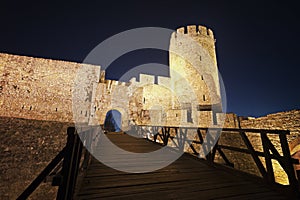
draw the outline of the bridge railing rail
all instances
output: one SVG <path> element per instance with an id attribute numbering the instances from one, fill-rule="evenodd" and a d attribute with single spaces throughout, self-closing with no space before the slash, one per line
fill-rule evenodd
<path id="1" fill-rule="evenodd" d="M 184 150 L 187 144 L 190 148 L 190 153 L 202 158 L 206 159 L 209 163 L 214 164 L 216 159 L 216 154 L 217 152 L 224 161 L 227 166 L 234 167 L 234 163 L 230 159 L 225 152 L 229 150 L 230 151 L 242 153 L 250 155 L 254 161 L 257 168 L 264 180 L 271 184 L 276 185 L 274 167 L 271 160 L 276 160 L 285 172 L 289 183 L 287 187 L 299 195 L 299 178 L 294 168 L 294 164 L 299 164 L 299 161 L 291 157 L 290 150 L 288 145 L 287 136 L 291 133 L 287 130 L 252 129 L 232 128 L 219 128 L 197 127 L 186 127 L 164 126 L 153 126 L 145 125 L 143 126 L 139 126 L 140 134 L 153 141 L 158 142 L 164 145 L 171 145 L 178 148 L 180 150 Z M 220 139 L 229 133 L 239 135 L 243 143 L 243 147 L 238 147 L 228 144 L 219 144 Z M 249 137 L 255 135 L 260 138 L 262 149 L 261 151 L 256 149 L 253 145 L 253 143 Z M 280 149 L 272 143 L 272 139 L 269 138 L 272 134 L 272 138 L 277 137 L 280 144 Z M 189 138 L 188 133 L 191 132 L 196 132 L 196 137 Z M 260 158 L 264 158 L 264 164 Z"/>
<path id="2" fill-rule="evenodd" d="M 58 186 L 57 199 L 62 200 L 72 199 L 76 191 L 76 187 L 79 183 L 79 174 L 84 173 L 90 163 L 91 159 L 91 155 L 89 150 L 95 141 L 95 137 L 99 135 L 94 129 L 81 127 L 78 133 L 75 127 L 68 127 L 67 132 L 67 141 L 65 146 L 45 168 L 20 195 L 17 199 L 20 200 L 27 199 L 37 188 L 42 182 L 51 182 L 52 186 Z"/>

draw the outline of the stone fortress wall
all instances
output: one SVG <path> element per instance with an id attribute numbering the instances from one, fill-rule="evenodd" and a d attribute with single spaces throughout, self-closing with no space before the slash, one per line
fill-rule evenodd
<path id="1" fill-rule="evenodd" d="M 270 129 L 289 130 L 291 135 L 287 135 L 287 139 L 290 151 L 292 155 L 300 150 L 300 110 L 292 110 L 290 111 L 280 112 L 271 114 L 261 117 L 257 118 L 249 117 L 240 117 L 233 113 L 227 113 L 224 125 L 225 128 L 241 128 L 248 129 L 246 128 L 255 129 Z M 245 154 L 234 152 L 227 150 L 223 150 L 228 157 L 234 164 L 236 169 L 244 171 L 249 172 L 255 175 L 260 175 L 259 171 L 251 156 Z M 221 135 L 220 139 L 219 144 L 226 145 L 234 147 L 248 149 L 239 134 L 226 132 L 228 133 Z M 288 178 L 286 174 L 278 162 L 272 159 L 272 164 L 274 169 L 275 175 L 275 180 L 279 183 L 284 184 L 288 184 Z M 252 145 L 256 151 L 263 152 L 263 148 L 260 134 L 250 133 L 246 133 Z M 278 134 L 267 134 L 270 140 L 278 152 L 282 155 L 282 150 L 281 145 Z M 265 164 L 264 157 L 260 157 L 261 160 L 264 166 Z M 219 162 L 223 162 L 220 158 Z"/>
<path id="2" fill-rule="evenodd" d="M 86 74 L 95 74 L 95 73 L 99 67 L 90 65 L 71 62 L 29 57 L 5 54 L 0 54 L 0 71 L 1 75 L 0 88 L 0 94 L 1 116 L 30 119 L 54 121 L 70 122 L 73 120 L 72 107 L 72 99 L 73 87 L 77 74 L 78 69 L 83 66 L 87 69 Z M 87 118 L 89 110 L 86 107 L 83 112 Z M 92 82 L 95 80 L 91 79 L 89 80 Z M 80 74 L 79 76 L 84 76 Z"/>
<path id="3" fill-rule="evenodd" d="M 292 110 L 290 111 L 280 112 L 266 115 L 266 116 L 256 118 L 252 117 L 240 117 L 233 113 L 227 113 L 224 125 L 225 128 L 239 128 L 239 122 L 241 128 L 248 129 L 246 128 L 253 129 L 270 129 L 289 130 L 291 134 L 287 135 L 287 141 L 288 141 L 291 153 L 292 154 L 299 150 L 300 150 L 300 110 Z M 255 146 L 256 144 L 256 149 L 262 151 L 262 147 L 261 143 L 260 136 L 256 134 L 252 137 L 253 141 L 252 141 Z M 277 148 L 281 153 L 280 143 L 277 135 L 271 135 L 270 138 L 272 142 Z M 236 141 L 239 141 L 238 137 L 236 137 Z"/>
<path id="4" fill-rule="evenodd" d="M 156 77 L 141 73 L 139 81 L 134 78 L 128 83 L 105 79 L 105 73 L 100 66 L 63 61 L 6 54 L 0 53 L 0 95 L 1 115 L 9 117 L 54 121 L 96 124 L 103 124 L 107 111 L 114 109 L 118 110 L 122 115 L 122 127 L 125 131 L 129 123 L 140 124 L 148 124 L 204 126 L 212 125 L 212 113 L 211 109 L 200 110 L 201 106 L 208 106 L 214 104 L 220 104 L 221 100 L 219 86 L 213 32 L 202 26 L 190 26 L 178 29 L 171 38 L 170 49 L 182 49 L 183 57 L 170 53 L 170 77 L 158 77 L 158 84 L 153 83 Z M 185 35 L 190 36 L 202 49 L 202 55 L 196 50 L 191 49 L 190 42 L 184 40 Z M 209 66 L 207 71 L 203 70 L 205 65 Z M 209 90 L 211 82 L 215 85 Z M 183 29 L 187 29 L 187 34 L 184 33 Z M 211 59 L 213 64 L 208 63 Z M 183 36 L 179 35 L 182 31 Z"/>
<path id="5" fill-rule="evenodd" d="M 157 77 L 158 83 L 154 83 L 155 77 L 147 74 L 140 74 L 139 81 L 133 78 L 128 83 L 105 79 L 105 71 L 99 66 L 63 61 L 0 53 L 0 96 L 1 116 L 39 120 L 66 122 L 79 122 L 93 124 L 103 124 L 107 112 L 112 109 L 118 110 L 122 115 L 122 127 L 125 131 L 130 123 L 139 124 L 149 124 L 178 126 L 178 125 L 207 127 L 216 125 L 220 125 L 225 116 L 221 113 L 214 113 L 211 108 L 217 105 L 217 111 L 222 111 L 215 47 L 215 39 L 211 30 L 203 26 L 188 26 L 177 29 L 170 38 L 170 77 Z M 298 121 L 291 117 L 286 123 L 281 121 L 274 116 L 273 122 L 267 118 L 241 121 L 242 128 L 276 128 L 289 129 L 292 127 L 286 126 L 292 120 Z M 237 117 L 233 114 L 226 114 L 225 127 L 237 127 L 236 121 Z M 299 144 L 298 133 L 292 132 L 289 141 L 292 149 Z M 191 46 L 184 36 L 188 36 L 203 48 Z M 74 88 L 74 83 L 85 86 L 78 89 Z M 73 98 L 74 94 L 80 94 L 81 99 Z M 72 102 L 80 106 L 73 106 Z M 181 53 L 180 57 L 176 52 Z"/>
<path id="6" fill-rule="evenodd" d="M 75 79 L 75 71 L 79 68 L 79 64 L 70 62 L 60 61 L 38 58 L 5 54 L 0 54 L 0 73 L 1 71 L 0 93 L 1 115 L 10 117 L 58 121 L 70 121 L 72 118 L 71 89 Z"/>
<path id="7" fill-rule="evenodd" d="M 140 74 L 139 81 L 133 78 L 128 83 L 105 79 L 105 72 L 99 66 L 63 61 L 0 53 L 0 102 L 1 116 L 6 117 L 74 123 L 74 119 L 78 122 L 93 124 L 103 124 L 107 112 L 112 109 L 118 110 L 122 115 L 122 129 L 126 130 L 130 123 L 141 124 L 169 125 L 176 126 L 180 125 L 208 127 L 221 124 L 222 119 L 226 116 L 225 127 L 238 127 L 236 114 L 228 114 L 216 113 L 211 110 L 214 105 L 218 113 L 222 111 L 219 81 L 215 48 L 215 40 L 212 31 L 202 26 L 189 26 L 180 28 L 170 38 L 170 77 L 157 77 L 158 83 L 154 83 L 155 77 L 147 74 Z M 288 113 L 273 114 L 262 118 L 254 119 L 247 118 L 241 121 L 241 128 L 258 128 L 287 129 L 291 130 L 291 135 L 287 137 L 293 154 L 300 146 L 299 127 L 300 111 L 295 111 Z M 221 136 L 221 143 L 229 142 L 243 148 L 242 140 L 235 135 Z M 252 159 L 244 155 L 244 159 L 236 160 L 236 165 L 251 171 L 255 174 L 258 174 L 247 161 Z M 190 45 L 182 35 L 190 37 L 203 47 L 199 49 Z M 262 146 L 257 136 L 250 138 L 256 149 L 261 150 Z M 279 148 L 279 141 L 275 139 L 271 141 Z M 73 94 L 80 94 L 81 99 L 74 98 Z M 175 49 L 180 51 L 180 56 L 171 50 Z M 85 86 L 82 88 L 74 88 L 75 84 Z M 73 107 L 72 101 L 79 106 Z"/>

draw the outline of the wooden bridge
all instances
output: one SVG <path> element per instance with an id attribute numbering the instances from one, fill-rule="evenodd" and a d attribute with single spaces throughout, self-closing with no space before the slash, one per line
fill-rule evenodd
<path id="1" fill-rule="evenodd" d="M 26 199 L 38 186 L 45 178 L 50 177 L 54 186 L 59 186 L 57 199 L 239 199 L 299 199 L 299 183 L 293 165 L 297 162 L 291 158 L 287 144 L 286 137 L 289 131 L 271 130 L 241 129 L 213 129 L 214 133 L 230 131 L 241 135 L 248 149 L 240 149 L 222 145 L 215 143 L 204 159 L 185 153 L 178 159 L 167 166 L 154 171 L 139 173 L 122 172 L 107 166 L 95 159 L 103 153 L 103 132 L 87 130 L 77 134 L 74 127 L 69 127 L 68 132 L 68 138 L 66 146 L 52 161 L 45 169 L 17 199 Z M 204 141 L 208 138 L 208 128 L 174 127 L 156 127 L 138 127 L 141 137 L 153 133 L 152 141 L 139 137 L 134 137 L 124 133 L 109 133 L 105 134 L 110 141 L 124 150 L 137 153 L 153 152 L 165 147 L 171 154 L 183 149 L 184 143 L 188 140 L 185 134 L 189 129 L 197 132 L 198 136 L 197 140 L 192 140 L 190 144 L 195 155 L 199 154 L 199 150 L 192 145 L 199 144 L 203 146 L 211 145 L 210 141 Z M 222 150 L 227 149 L 250 154 L 261 172 L 263 178 L 243 173 L 232 168 L 232 164 Z M 166 159 L 162 154 L 155 163 L 147 162 L 137 163 L 134 158 L 124 160 L 121 155 L 110 152 L 109 159 L 105 161 L 107 165 L 118 163 L 133 171 L 161 163 Z M 276 159 L 286 172 L 289 179 L 289 185 L 285 186 L 275 183 L 271 160 Z M 246 135 L 246 132 L 261 134 L 264 152 L 259 152 L 254 149 Z M 275 134 L 280 138 L 283 155 L 279 154 L 268 138 L 268 134 Z M 214 163 L 216 151 L 223 157 L 228 166 L 219 165 Z M 171 140 L 176 148 L 166 147 Z M 262 164 L 259 157 L 265 157 L 266 165 Z M 93 151 L 94 157 L 90 155 L 89 151 Z M 153 141 L 160 141 L 159 145 Z M 202 132 L 206 134 L 204 139 Z"/>

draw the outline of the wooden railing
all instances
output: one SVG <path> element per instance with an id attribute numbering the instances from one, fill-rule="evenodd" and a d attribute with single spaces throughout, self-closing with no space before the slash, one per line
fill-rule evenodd
<path id="1" fill-rule="evenodd" d="M 20 200 L 27 199 L 38 186 L 43 182 L 51 182 L 53 186 L 58 186 L 57 199 L 62 200 L 67 200 L 72 199 L 74 194 L 76 190 L 75 186 L 79 184 L 78 175 L 84 173 L 88 166 L 92 157 L 86 147 L 91 147 L 95 139 L 98 136 L 93 129 L 82 128 L 86 130 L 81 130 L 79 135 L 74 127 L 69 127 L 67 130 L 67 141 L 66 145 L 58 154 L 45 168 L 36 178 L 22 193 L 17 199 Z"/>
<path id="2" fill-rule="evenodd" d="M 298 160 L 292 159 L 290 153 L 286 136 L 291 133 L 286 130 L 251 129 L 231 128 L 210 128 L 188 127 L 154 126 L 147 125 L 135 127 L 140 136 L 144 136 L 156 142 L 160 142 L 164 145 L 172 145 L 182 152 L 185 148 L 186 144 L 188 144 L 193 154 L 206 159 L 210 163 L 214 165 L 217 151 L 228 167 L 234 167 L 234 165 L 224 151 L 233 151 L 251 155 L 260 173 L 264 179 L 271 184 L 275 184 L 275 177 L 272 160 L 276 160 L 284 170 L 287 175 L 289 182 L 288 186 L 299 198 L 299 185 L 298 178 L 295 172 L 293 165 L 298 164 Z M 92 147 L 95 140 L 100 134 L 97 129 L 89 128 L 80 131 L 80 136 L 74 127 L 69 127 L 67 131 L 68 134 L 66 146 L 62 150 L 24 191 L 17 199 L 25 199 L 44 181 L 50 180 L 53 186 L 59 186 L 57 195 L 57 199 L 61 200 L 72 199 L 76 191 L 76 185 L 80 185 L 78 175 L 85 172 L 89 164 L 91 156 L 85 147 Z M 219 144 L 219 139 L 231 133 L 240 135 L 245 147 L 236 147 L 229 145 Z M 258 134 L 261 139 L 262 147 L 262 151 L 256 150 L 247 135 Z M 269 135 L 277 136 L 282 152 L 279 152 L 271 141 Z M 187 134 L 193 131 L 197 137 L 191 138 Z M 265 157 L 265 166 L 261 161 L 260 157 Z"/>
<path id="3" fill-rule="evenodd" d="M 139 135 L 153 135 L 149 139 L 163 144 L 164 145 L 171 145 L 176 147 L 180 150 L 183 150 L 185 145 L 188 144 L 191 150 L 190 152 L 197 156 L 201 157 L 200 154 L 205 155 L 204 159 L 213 164 L 215 163 L 216 153 L 217 151 L 222 159 L 223 159 L 227 166 L 234 167 L 234 164 L 226 154 L 224 150 L 237 152 L 251 155 L 263 179 L 272 184 L 277 185 L 275 181 L 275 175 L 272 163 L 272 160 L 276 160 L 280 165 L 286 174 L 289 182 L 288 188 L 299 197 L 299 179 L 293 165 L 299 163 L 299 161 L 292 158 L 290 152 L 288 144 L 287 136 L 291 133 L 287 130 L 250 129 L 232 128 L 210 128 L 188 127 L 155 126 L 140 126 L 139 131 Z M 229 133 L 239 135 L 245 147 L 235 147 L 232 145 L 219 144 L 220 139 Z M 261 140 L 262 152 L 255 149 L 248 136 L 253 135 L 256 134 Z M 271 142 L 270 135 L 277 138 L 280 144 L 281 152 L 280 154 L 277 147 Z M 188 137 L 187 132 L 195 132 L 196 137 L 190 138 Z M 265 164 L 261 161 L 260 157 L 265 157 Z M 233 144 L 236 141 L 232 141 Z"/>

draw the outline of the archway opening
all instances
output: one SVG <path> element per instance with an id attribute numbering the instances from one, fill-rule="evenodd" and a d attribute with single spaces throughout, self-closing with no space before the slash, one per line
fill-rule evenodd
<path id="1" fill-rule="evenodd" d="M 105 130 L 109 132 L 120 132 L 121 130 L 122 121 L 122 117 L 121 113 L 117 110 L 109 110 L 106 115 L 104 123 L 104 130 Z"/>

